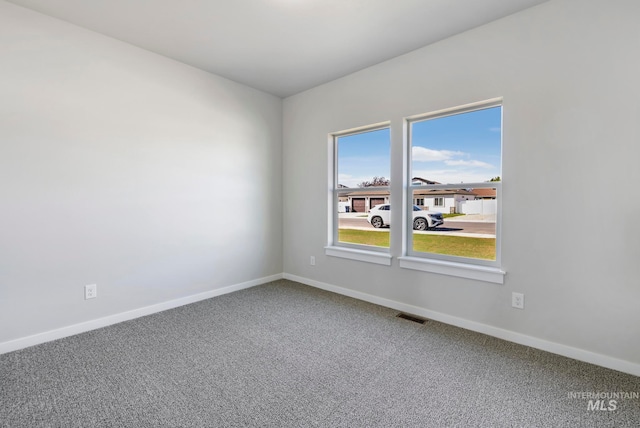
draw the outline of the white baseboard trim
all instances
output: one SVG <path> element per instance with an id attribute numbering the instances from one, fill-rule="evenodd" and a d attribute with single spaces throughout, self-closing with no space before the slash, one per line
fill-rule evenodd
<path id="1" fill-rule="evenodd" d="M 225 287 L 156 304 L 72 325 L 0 343 L 0 354 L 14 351 L 51 341 L 89 331 L 126 321 L 193 303 L 237 291 L 281 279 L 284 277 L 282 273 L 273 275 Z"/>
<path id="2" fill-rule="evenodd" d="M 365 293 L 321 282 L 290 274 L 284 273 L 283 278 L 318 288 L 401 311 L 459 327 L 516 343 L 607 368 L 638 376 L 640 376 L 640 364 L 635 363 L 577 348 L 545 340 L 508 330 L 449 315 Z"/>

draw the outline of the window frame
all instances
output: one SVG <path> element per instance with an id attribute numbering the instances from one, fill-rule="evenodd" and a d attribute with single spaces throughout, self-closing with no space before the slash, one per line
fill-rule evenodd
<path id="1" fill-rule="evenodd" d="M 412 140 L 411 132 L 413 123 L 477 111 L 501 106 L 501 116 L 504 117 L 504 107 L 502 98 L 492 99 L 408 117 L 404 118 L 405 139 L 405 175 L 407 184 L 404 197 L 405 205 L 403 236 L 403 254 L 400 258 L 400 267 L 444 274 L 503 284 L 505 272 L 501 267 L 502 215 L 502 185 L 504 179 L 502 169 L 502 154 L 504 145 L 502 128 L 503 120 L 501 119 L 500 172 L 501 182 L 463 183 L 464 188 L 496 188 L 497 205 L 495 233 L 496 237 L 496 253 L 495 260 L 485 260 L 466 257 L 413 251 L 413 221 L 412 206 L 415 198 L 413 190 L 422 189 L 461 189 L 461 184 L 413 184 Z"/>
<path id="2" fill-rule="evenodd" d="M 340 193 L 366 193 L 371 188 L 361 188 L 339 187 L 338 170 L 338 140 L 342 137 L 387 129 L 391 132 L 391 122 L 387 121 L 332 133 L 328 135 L 329 149 L 329 191 L 328 236 L 327 240 L 328 244 L 325 248 L 326 255 L 391 266 L 391 247 L 381 247 L 343 242 L 339 242 L 339 215 L 338 210 Z M 391 193 L 391 186 L 376 186 L 376 190 L 389 191 L 389 200 Z M 391 170 L 391 141 L 389 141 L 389 167 Z M 391 244 L 391 230 L 389 230 Z"/>

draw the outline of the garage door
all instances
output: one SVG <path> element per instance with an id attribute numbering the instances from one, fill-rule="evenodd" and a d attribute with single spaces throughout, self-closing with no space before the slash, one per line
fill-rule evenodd
<path id="1" fill-rule="evenodd" d="M 376 206 L 377 205 L 384 204 L 384 198 L 370 198 L 370 208 L 372 208 Z"/>
<path id="2" fill-rule="evenodd" d="M 365 212 L 365 199 L 363 198 L 353 198 L 352 201 L 352 211 L 355 212 Z"/>

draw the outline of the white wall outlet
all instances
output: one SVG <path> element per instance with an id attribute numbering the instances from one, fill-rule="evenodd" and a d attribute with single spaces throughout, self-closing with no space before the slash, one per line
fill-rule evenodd
<path id="1" fill-rule="evenodd" d="M 84 286 L 85 296 L 85 300 L 90 299 L 96 298 L 97 296 L 97 284 L 90 284 Z"/>
<path id="2" fill-rule="evenodd" d="M 310 256 L 310 264 L 311 266 L 315 266 L 316 263 L 315 256 Z"/>
<path id="3" fill-rule="evenodd" d="M 513 292 L 512 295 L 512 307 L 522 309 L 524 309 L 524 294 L 520 293 Z"/>

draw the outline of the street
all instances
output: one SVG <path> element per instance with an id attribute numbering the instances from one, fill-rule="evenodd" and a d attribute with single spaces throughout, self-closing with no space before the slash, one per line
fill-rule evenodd
<path id="1" fill-rule="evenodd" d="M 423 232 L 413 231 L 419 233 L 438 233 L 455 235 L 462 234 L 469 234 L 490 235 L 495 236 L 495 222 L 483 222 L 456 220 L 450 221 L 445 219 L 444 224 L 433 230 Z M 339 228 L 347 228 L 371 230 L 388 230 L 389 228 L 374 229 L 365 217 L 347 217 L 345 218 L 339 218 Z"/>

